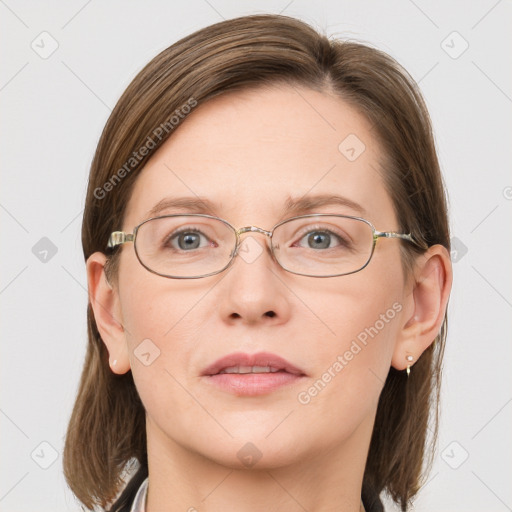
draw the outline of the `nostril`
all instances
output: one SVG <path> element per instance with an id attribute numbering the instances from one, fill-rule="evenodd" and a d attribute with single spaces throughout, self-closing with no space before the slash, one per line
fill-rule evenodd
<path id="1" fill-rule="evenodd" d="M 275 312 L 271 311 L 267 311 L 269 312 L 265 313 L 266 316 L 274 317 L 275 316 Z"/>

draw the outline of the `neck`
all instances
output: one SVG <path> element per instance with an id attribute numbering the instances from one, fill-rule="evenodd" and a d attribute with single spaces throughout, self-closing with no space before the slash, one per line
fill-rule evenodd
<path id="1" fill-rule="evenodd" d="M 146 512 L 195 512 L 199 511 L 209 512 L 238 509 L 247 512 L 294 512 L 306 510 L 310 512 L 359 512 L 363 510 L 361 504 L 361 487 L 373 421 L 362 425 L 341 446 L 327 447 L 320 452 L 297 455 L 293 462 L 284 466 L 277 464 L 263 465 L 264 457 L 252 468 L 242 468 L 225 465 L 199 454 L 172 440 L 147 418 L 148 467 L 149 481 Z"/>

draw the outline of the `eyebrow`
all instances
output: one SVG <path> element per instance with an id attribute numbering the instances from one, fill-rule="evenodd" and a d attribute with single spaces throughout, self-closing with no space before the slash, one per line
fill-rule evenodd
<path id="1" fill-rule="evenodd" d="M 319 194 L 315 195 L 310 195 L 299 198 L 288 197 L 285 201 L 284 207 L 282 211 L 283 219 L 285 215 L 297 216 L 325 206 L 341 206 L 352 210 L 363 217 L 367 214 L 366 210 L 359 204 L 347 198 L 341 196 L 329 194 Z M 168 210 L 183 212 L 209 214 L 215 216 L 219 216 L 217 212 L 217 205 L 208 199 L 195 196 L 189 197 L 168 197 L 161 200 L 146 213 L 146 219 L 157 216 L 162 213 Z"/>

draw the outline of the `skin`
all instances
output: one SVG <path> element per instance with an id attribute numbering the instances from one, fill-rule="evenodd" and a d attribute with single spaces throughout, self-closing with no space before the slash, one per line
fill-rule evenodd
<path id="1" fill-rule="evenodd" d="M 398 239 L 379 239 L 371 263 L 360 272 L 342 277 L 318 279 L 287 273 L 272 259 L 264 234 L 248 233 L 264 250 L 251 264 L 238 257 L 229 269 L 217 275 L 193 280 L 168 279 L 152 274 L 139 264 L 132 243 L 123 246 L 117 283 L 108 283 L 103 270 L 105 256 L 98 251 L 87 260 L 88 285 L 99 331 L 109 351 L 112 371 L 121 374 L 131 370 L 146 412 L 149 473 L 147 512 L 242 510 L 246 511 L 359 511 L 362 480 L 378 399 L 390 367 L 405 370 L 409 354 L 416 361 L 438 334 L 446 308 L 452 277 L 450 258 L 444 246 L 434 246 L 417 259 L 413 277 L 406 279 L 401 268 Z M 145 219 L 146 212 L 165 196 L 200 196 L 218 202 L 216 214 L 237 227 L 254 225 L 270 230 L 280 219 L 285 198 L 315 193 L 337 193 L 358 202 L 367 210 L 366 218 L 382 231 L 398 230 L 391 199 L 384 187 L 378 164 L 382 152 L 365 119 L 336 96 L 303 88 L 276 86 L 223 95 L 197 107 L 149 161 L 135 184 L 121 229 L 128 232 Z M 252 353 L 266 350 L 280 355 L 306 372 L 302 382 L 259 397 L 237 396 L 212 387 L 200 376 L 201 370 L 220 357 L 236 351 Z M 361 331 L 372 325 L 397 302 L 402 308 L 307 405 L 299 402 L 297 395 L 314 384 L 351 345 Z M 349 161 L 337 148 L 349 134 L 356 134 L 367 148 L 355 161 Z M 148 337 L 161 353 L 148 367 L 141 363 L 133 352 Z M 262 455 L 252 468 L 243 464 L 236 454 L 250 442 Z M 319 207 L 314 213 L 358 214 L 346 206 Z"/>

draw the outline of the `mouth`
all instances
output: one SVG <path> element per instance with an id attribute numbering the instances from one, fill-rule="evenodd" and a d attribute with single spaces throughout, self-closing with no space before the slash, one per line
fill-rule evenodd
<path id="1" fill-rule="evenodd" d="M 261 352 L 256 354 L 234 353 L 219 359 L 203 370 L 201 375 L 207 378 L 207 382 L 227 392 L 240 396 L 253 396 L 267 394 L 274 391 L 283 386 L 296 383 L 307 375 L 301 369 L 279 356 L 269 353 Z"/>
<path id="2" fill-rule="evenodd" d="M 237 374 L 260 373 L 273 373 L 281 371 L 286 371 L 284 370 L 273 367 L 267 366 L 231 366 L 233 367 L 228 367 L 217 373 L 222 374 L 227 373 L 232 374 L 237 373 Z"/>

